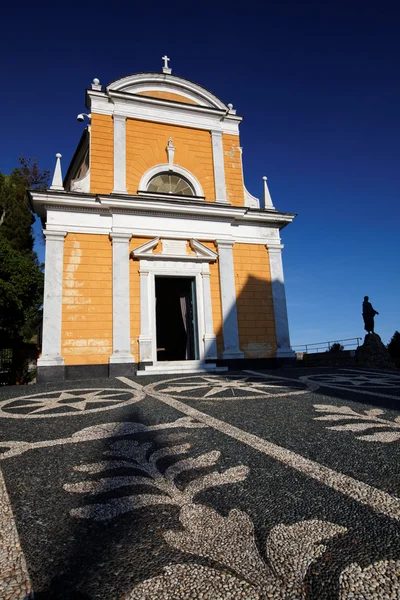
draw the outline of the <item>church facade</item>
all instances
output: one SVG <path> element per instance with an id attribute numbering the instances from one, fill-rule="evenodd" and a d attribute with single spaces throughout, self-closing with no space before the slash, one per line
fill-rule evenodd
<path id="1" fill-rule="evenodd" d="M 296 216 L 274 209 L 265 178 L 262 203 L 245 190 L 239 131 L 241 118 L 232 107 L 201 86 L 172 74 L 166 57 L 161 73 L 139 73 L 114 81 L 104 89 L 96 78 L 87 92 L 88 115 L 79 115 L 77 119 L 89 121 L 63 181 L 59 154 L 50 190 L 29 192 L 32 205 L 45 226 L 46 250 L 42 353 L 38 363 L 38 382 L 70 378 L 212 370 L 223 367 L 268 364 L 267 359 L 285 359 L 295 357 L 290 345 L 279 231 Z"/>

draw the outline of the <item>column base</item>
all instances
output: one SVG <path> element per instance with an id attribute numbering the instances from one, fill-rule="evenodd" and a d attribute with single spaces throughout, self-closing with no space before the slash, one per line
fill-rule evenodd
<path id="1" fill-rule="evenodd" d="M 118 364 L 135 363 L 134 356 L 128 352 L 120 352 L 116 353 L 113 353 L 109 358 L 109 364 Z"/>
<path id="2" fill-rule="evenodd" d="M 279 358 L 296 358 L 296 353 L 290 348 L 278 348 L 276 352 L 276 357 Z"/>
<path id="3" fill-rule="evenodd" d="M 44 366 L 40 366 L 38 361 L 36 376 L 36 384 L 51 383 L 58 383 L 65 380 L 65 368 L 64 364 L 60 365 Z"/>
<path id="4" fill-rule="evenodd" d="M 237 351 L 233 351 L 227 350 L 222 352 L 222 358 L 228 360 L 243 359 L 244 357 L 244 353 L 239 350 Z"/>
<path id="5" fill-rule="evenodd" d="M 60 355 L 42 355 L 37 361 L 37 367 L 64 367 L 65 363 L 64 358 Z"/>
<path id="6" fill-rule="evenodd" d="M 137 370 L 133 355 L 128 352 L 122 352 L 118 353 L 115 353 L 109 357 L 109 377 L 130 376 L 135 376 Z"/>

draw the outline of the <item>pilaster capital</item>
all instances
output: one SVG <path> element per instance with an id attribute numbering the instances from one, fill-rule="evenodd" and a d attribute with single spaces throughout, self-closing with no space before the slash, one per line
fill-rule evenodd
<path id="1" fill-rule="evenodd" d="M 112 232 L 114 231 L 110 232 L 109 236 L 113 243 L 125 243 L 129 244 L 130 241 L 132 237 L 132 233 L 120 232 Z"/>
<path id="2" fill-rule="evenodd" d="M 114 121 L 123 122 L 125 122 L 127 117 L 124 115 L 116 113 L 114 113 L 113 116 Z"/>
<path id="3" fill-rule="evenodd" d="M 215 240 L 218 250 L 223 249 L 232 249 L 235 242 L 234 240 Z"/>
<path id="4" fill-rule="evenodd" d="M 269 243 L 265 245 L 269 253 L 277 253 L 281 254 L 282 250 L 283 250 L 284 246 L 283 244 L 277 244 Z"/>
<path id="5" fill-rule="evenodd" d="M 57 231 L 49 230 L 45 229 L 44 231 L 43 229 L 43 234 L 45 237 L 47 242 L 48 241 L 64 241 L 65 236 L 66 238 L 67 232 L 65 231 Z"/>
<path id="6" fill-rule="evenodd" d="M 213 129 L 211 132 L 212 137 L 217 138 L 222 138 L 222 132 L 221 130 L 217 130 Z"/>

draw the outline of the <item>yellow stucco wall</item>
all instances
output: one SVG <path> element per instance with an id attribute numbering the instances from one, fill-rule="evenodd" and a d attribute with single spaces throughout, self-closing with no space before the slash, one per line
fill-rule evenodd
<path id="1" fill-rule="evenodd" d="M 207 131 L 132 119 L 127 119 L 126 126 L 127 160 L 127 188 L 129 194 L 136 194 L 139 186 L 140 179 L 147 170 L 159 164 L 168 163 L 166 149 L 169 137 L 173 137 L 173 144 L 176 148 L 174 162 L 178 165 L 185 168 L 193 174 L 201 184 L 206 200 L 215 201 L 215 194 L 211 134 Z"/>
<path id="2" fill-rule="evenodd" d="M 227 198 L 232 205 L 240 206 L 244 206 L 244 185 L 242 169 L 242 165 L 239 136 L 227 134 L 223 134 L 223 146 L 224 158 L 225 174 Z"/>
<path id="3" fill-rule="evenodd" d="M 275 355 L 276 347 L 276 338 L 269 259 L 267 249 L 262 245 L 256 245 L 236 243 L 233 247 L 239 333 L 239 340 L 240 348 L 244 353 L 246 358 L 271 357 Z"/>
<path id="4" fill-rule="evenodd" d="M 64 254 L 63 282 L 62 331 L 62 354 L 66 365 L 89 364 L 107 364 L 112 351 L 112 248 L 109 236 L 103 235 L 77 234 L 69 233 L 65 239 Z"/>
<path id="5" fill-rule="evenodd" d="M 111 116 L 92 113 L 91 125 L 90 162 L 90 189 L 91 193 L 109 194 L 113 189 L 113 135 L 113 120 Z"/>
<path id="6" fill-rule="evenodd" d="M 143 95 L 148 97 L 152 97 L 167 100 L 169 100 L 191 104 L 198 104 L 198 103 L 182 95 L 170 92 L 154 90 L 148 91 L 138 92 L 138 95 Z"/>

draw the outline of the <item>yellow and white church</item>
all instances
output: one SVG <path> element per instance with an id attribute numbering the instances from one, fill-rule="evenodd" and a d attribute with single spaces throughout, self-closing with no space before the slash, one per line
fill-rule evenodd
<path id="1" fill-rule="evenodd" d="M 222 367 L 266 366 L 295 356 L 290 344 L 282 262 L 280 232 L 296 216 L 274 209 L 265 178 L 262 203 L 248 192 L 244 184 L 239 128 L 242 119 L 234 109 L 202 86 L 172 74 L 166 55 L 161 73 L 139 73 L 116 80 L 104 88 L 96 78 L 86 93 L 88 115 L 78 115 L 78 120 L 89 120 L 63 181 L 59 153 L 51 187 L 46 191 L 30 191 L 30 202 L 45 227 L 46 246 L 42 352 L 38 362 L 37 381 L 139 374 L 214 371 Z"/>

